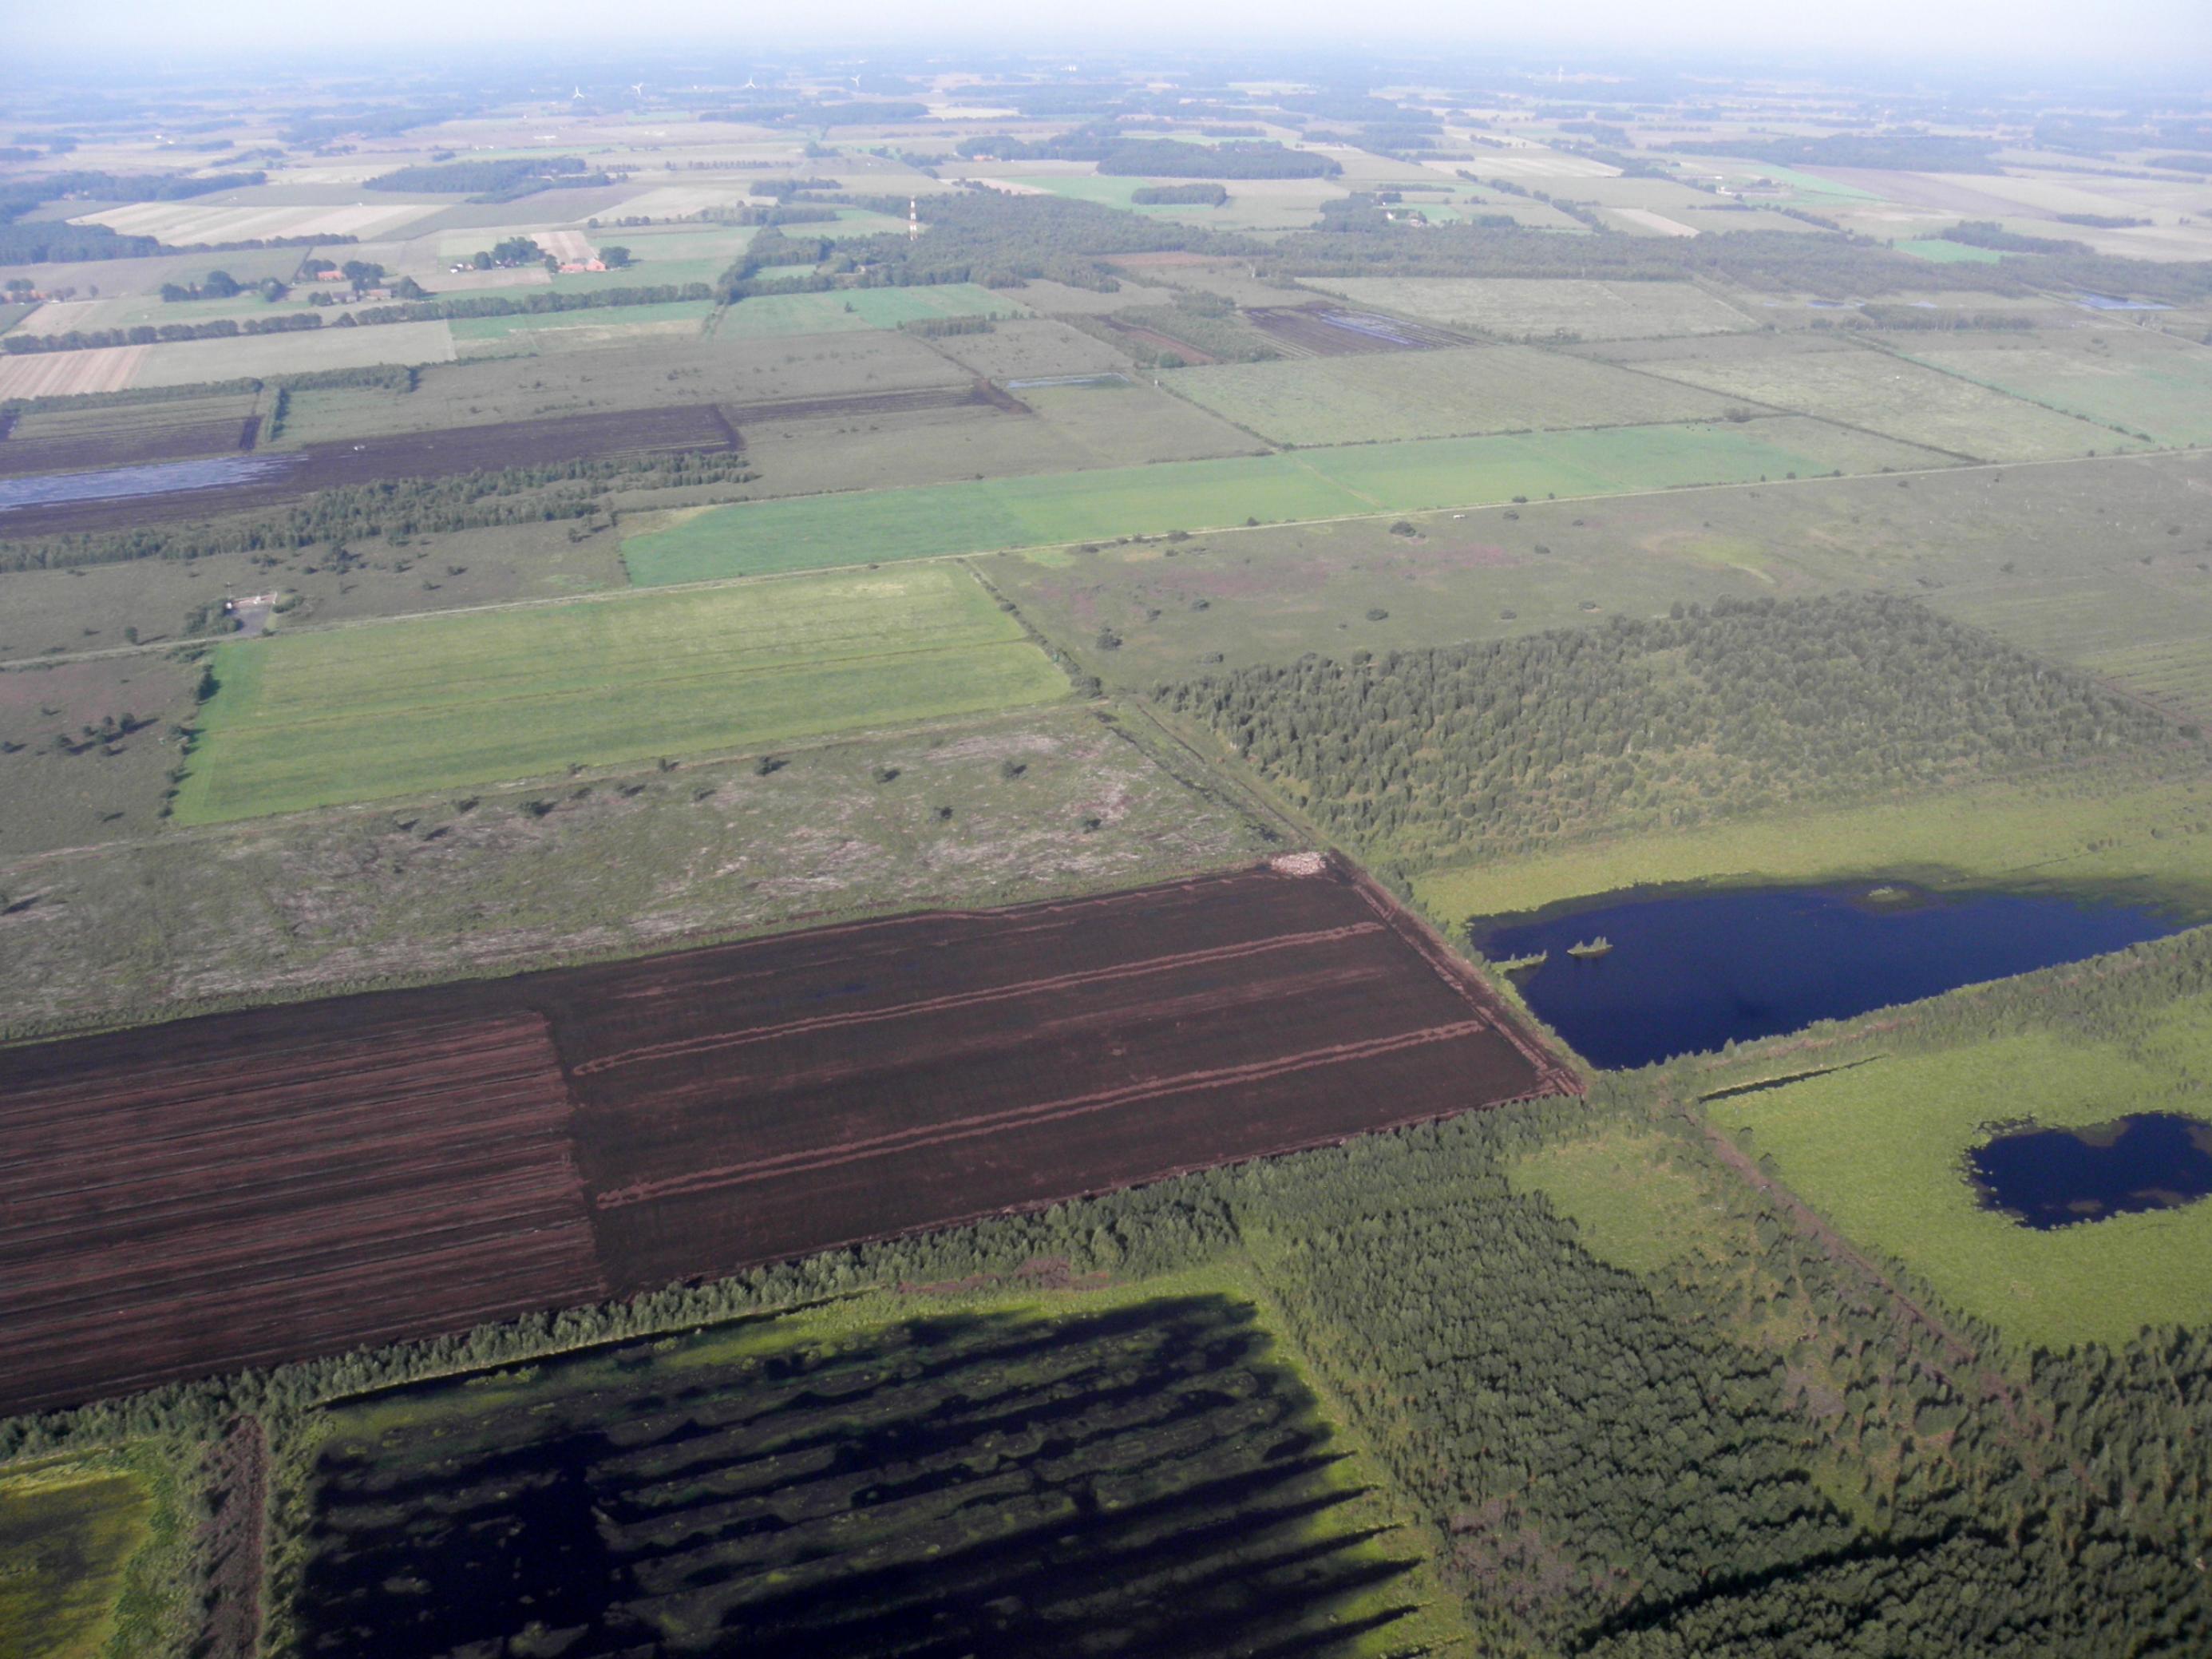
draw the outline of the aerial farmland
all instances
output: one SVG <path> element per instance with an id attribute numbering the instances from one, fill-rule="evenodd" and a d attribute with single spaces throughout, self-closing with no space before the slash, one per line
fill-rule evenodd
<path id="1" fill-rule="evenodd" d="M 1200 47 L 707 46 L 546 33 L 544 66 L 270 56 L 264 76 L 149 58 L 88 70 L 32 27 L 0 155 L 0 1626 L 9 1659 L 1010 1655 L 1680 1656 L 2194 1654 L 2212 1649 L 2212 103 L 2171 71 L 2212 37 L 2130 3 L 2100 37 L 2129 59 L 2014 61 L 1960 42 L 1879 70 L 1680 18 L 1659 52 L 1437 40 Z"/>

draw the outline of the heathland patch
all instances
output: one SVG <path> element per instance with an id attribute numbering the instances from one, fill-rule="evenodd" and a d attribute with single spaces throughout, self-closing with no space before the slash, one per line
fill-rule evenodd
<path id="1" fill-rule="evenodd" d="M 702 592 L 469 614 L 224 644 L 208 665 L 213 687 L 174 810 L 183 822 L 207 822 L 412 793 L 658 755 L 723 751 L 843 730 L 1051 700 L 1066 690 L 1065 678 L 964 573 L 929 569 Z"/>
<path id="2" fill-rule="evenodd" d="M 1211 528 L 1494 503 L 1547 495 L 1591 495 L 1942 463 L 1929 452 L 1800 418 L 1740 423 L 1652 426 L 1347 446 L 1273 455 L 1158 465 L 752 502 L 709 511 L 678 526 L 629 538 L 623 550 L 634 580 L 641 586 Z"/>

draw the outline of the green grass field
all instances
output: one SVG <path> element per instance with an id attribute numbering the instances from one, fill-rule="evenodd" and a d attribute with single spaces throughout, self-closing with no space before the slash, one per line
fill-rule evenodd
<path id="1" fill-rule="evenodd" d="M 895 328 L 903 322 L 966 316 L 1020 316 L 1028 309 L 1013 295 L 970 284 L 942 285 L 853 289 L 836 293 L 764 295 L 742 300 L 726 309 L 715 333 L 721 339 L 757 338 Z"/>
<path id="2" fill-rule="evenodd" d="M 147 1484 L 131 1471 L 70 1461 L 0 1474 L 0 1653 L 10 1659 L 92 1659 L 110 1650 L 131 1562 L 153 1537 L 155 1500 Z"/>
<path id="3" fill-rule="evenodd" d="M 1948 1304 L 1993 1323 L 2020 1345 L 2059 1348 L 2087 1340 L 2121 1344 L 2149 1323 L 2200 1323 L 2212 1315 L 2212 1203 L 2114 1217 L 2040 1232 L 1982 1206 L 1960 1165 L 1991 1123 L 2029 1119 L 2043 1127 L 2086 1127 L 2136 1111 L 2203 1110 L 2172 1055 L 2083 1041 L 2078 1035 L 2037 1032 L 1933 1054 L 1894 1057 L 1779 1088 L 1711 1103 L 1709 1115 L 1753 1153 L 1773 1158 L 1782 1179 L 1855 1241 L 1899 1260 L 1936 1288 Z M 2210 1010 L 2192 1011 L 2198 1027 Z"/>
<path id="4" fill-rule="evenodd" d="M 398 797 L 661 755 L 738 750 L 828 732 L 1048 701 L 1065 692 L 1065 678 L 964 572 L 936 568 L 473 614 L 227 644 L 212 659 L 220 689 L 208 703 L 174 815 L 185 823 L 228 820 L 331 804 Z"/>
<path id="5" fill-rule="evenodd" d="M 1503 345 L 1474 349 L 1377 354 L 1215 366 L 1172 371 L 1161 378 L 1177 393 L 1279 444 L 1304 447 L 1563 428 L 1607 427 L 1721 418 L 1729 404 L 1726 398 L 1600 363 L 1518 346 Z"/>
<path id="6" fill-rule="evenodd" d="M 624 557 L 635 582 L 645 586 L 1028 546 L 1043 546 L 1186 530 L 1482 505 L 1528 497 L 1589 495 L 1936 463 L 1929 453 L 1802 419 L 1715 426 L 1665 426 L 1348 446 L 1301 453 L 831 495 L 723 507 L 624 542 Z"/>

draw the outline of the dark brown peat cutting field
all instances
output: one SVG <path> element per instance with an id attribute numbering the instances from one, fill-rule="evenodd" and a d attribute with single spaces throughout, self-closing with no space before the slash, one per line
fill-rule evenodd
<path id="1" fill-rule="evenodd" d="M 0 1052 L 0 1412 L 65 1403 L 187 1376 L 447 1330 L 1159 1178 L 1191 1169 L 1301 1148 L 1577 1085 L 1469 972 L 1378 888 L 1344 867 L 1310 858 L 1103 896 L 840 927 L 615 964 L 326 1000 Z"/>

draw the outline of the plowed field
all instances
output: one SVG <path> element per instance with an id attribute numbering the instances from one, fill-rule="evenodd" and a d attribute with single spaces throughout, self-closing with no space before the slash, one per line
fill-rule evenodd
<path id="1" fill-rule="evenodd" d="M 1263 868 L 1084 900 L 854 925 L 623 963 L 316 1003 L 0 1053 L 0 1127 L 13 1153 L 0 1182 L 0 1412 L 110 1394 L 163 1380 L 431 1332 L 753 1265 L 1574 1087 L 1574 1081 L 1422 928 L 1365 880 L 1334 866 L 1304 877 Z"/>

